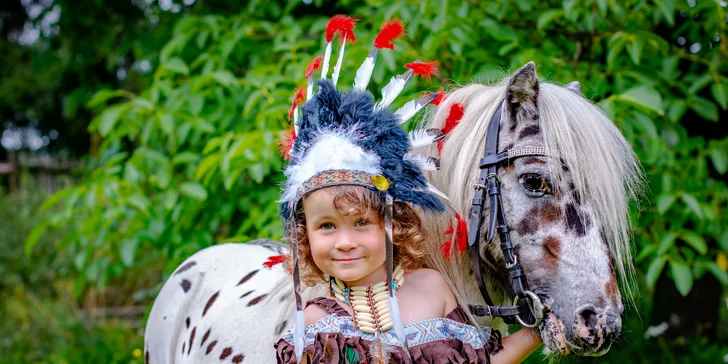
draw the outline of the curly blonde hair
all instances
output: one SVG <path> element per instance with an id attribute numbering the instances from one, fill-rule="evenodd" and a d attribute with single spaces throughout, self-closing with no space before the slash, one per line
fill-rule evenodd
<path id="1" fill-rule="evenodd" d="M 431 248 L 427 243 L 425 229 L 417 212 L 408 204 L 402 201 L 395 201 L 393 207 L 393 230 L 394 260 L 395 264 L 401 264 L 405 270 L 413 270 L 423 268 L 425 259 L 429 255 L 433 253 Z M 375 222 L 384 225 L 384 202 L 382 197 L 373 191 L 360 186 L 342 185 L 325 188 L 334 195 L 334 207 L 344 215 L 354 214 L 368 217 L 369 211 L 377 211 Z M 294 234 L 298 244 L 300 280 L 309 286 L 313 286 L 325 280 L 324 273 L 315 265 L 311 252 L 303 209 L 307 196 L 297 207 L 294 213 L 296 229 L 288 229 Z M 292 268 L 292 263 L 289 258 L 288 266 Z"/>

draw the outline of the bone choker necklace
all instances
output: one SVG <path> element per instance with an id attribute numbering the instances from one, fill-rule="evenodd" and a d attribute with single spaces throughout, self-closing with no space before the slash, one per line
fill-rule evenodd
<path id="1" fill-rule="evenodd" d="M 332 277 L 330 281 L 330 292 L 339 300 L 349 305 L 354 312 L 353 319 L 356 328 L 363 332 L 372 334 L 385 332 L 392 328 L 392 321 L 389 304 L 389 291 L 385 280 L 369 286 L 359 286 L 349 287 L 344 282 L 337 278 Z M 394 270 L 392 277 L 392 288 L 395 292 L 404 283 L 404 272 L 402 266 L 398 265 Z"/>

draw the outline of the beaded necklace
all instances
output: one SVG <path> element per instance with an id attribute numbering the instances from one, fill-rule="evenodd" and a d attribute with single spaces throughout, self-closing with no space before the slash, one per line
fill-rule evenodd
<path id="1" fill-rule="evenodd" d="M 363 332 L 372 334 L 385 332 L 392 328 L 392 319 L 390 313 L 389 300 L 389 291 L 387 288 L 386 281 L 379 282 L 373 285 L 365 286 L 358 286 L 350 287 L 338 278 L 331 277 L 330 284 L 330 292 L 339 300 L 350 306 L 354 312 L 353 319 L 356 328 Z M 395 292 L 404 283 L 404 270 L 400 264 L 395 269 L 392 276 L 392 288 Z"/>

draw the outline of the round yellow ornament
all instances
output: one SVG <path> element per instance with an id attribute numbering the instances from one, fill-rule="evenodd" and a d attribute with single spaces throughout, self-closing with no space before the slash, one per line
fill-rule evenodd
<path id="1" fill-rule="evenodd" d="M 389 188 L 390 184 L 386 177 L 385 177 L 381 175 L 373 175 L 371 179 L 373 184 L 378 190 L 383 191 L 387 191 Z"/>

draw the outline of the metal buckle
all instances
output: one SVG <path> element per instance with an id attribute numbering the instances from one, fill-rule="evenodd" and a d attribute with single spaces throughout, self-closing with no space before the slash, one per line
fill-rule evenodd
<path id="1" fill-rule="evenodd" d="M 506 263 L 506 267 L 509 269 L 513 267 L 517 264 L 518 264 L 518 256 L 514 254 L 514 262 L 512 263 Z"/>
<path id="2" fill-rule="evenodd" d="M 477 190 L 478 189 L 484 189 L 484 190 L 488 187 L 486 186 L 481 184 L 477 184 L 477 183 L 473 185 L 473 188 Z"/>
<path id="3" fill-rule="evenodd" d="M 545 307 L 538 296 L 531 291 L 526 291 L 524 292 L 530 299 L 530 304 L 528 305 L 531 312 L 535 319 L 535 322 L 531 324 L 525 322 L 521 319 L 520 315 L 516 315 L 516 319 L 518 323 L 525 327 L 532 328 L 539 326 L 543 320 Z M 513 305 L 517 306 L 519 299 L 518 295 L 513 300 Z"/>

